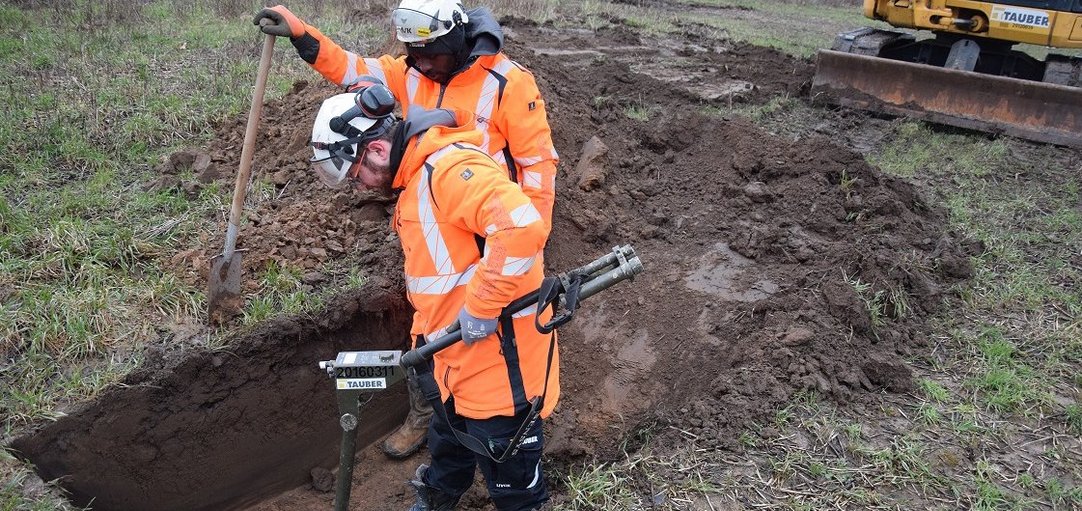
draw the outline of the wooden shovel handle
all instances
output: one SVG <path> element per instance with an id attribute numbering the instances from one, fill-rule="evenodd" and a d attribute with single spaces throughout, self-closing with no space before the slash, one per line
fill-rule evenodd
<path id="1" fill-rule="evenodd" d="M 236 240 L 242 215 L 245 194 L 251 175 L 251 168 L 255 144 L 269 70 L 272 59 L 275 36 L 266 34 L 257 73 L 257 77 L 247 124 L 243 145 L 239 170 L 237 175 L 223 255 L 227 260 L 231 258 L 236 247 Z"/>

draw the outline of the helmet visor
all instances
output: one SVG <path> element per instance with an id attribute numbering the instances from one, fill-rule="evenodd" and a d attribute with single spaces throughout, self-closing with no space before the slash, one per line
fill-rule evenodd
<path id="1" fill-rule="evenodd" d="M 336 188 L 340 187 L 346 183 L 348 174 L 353 162 L 342 158 L 338 155 L 334 154 L 329 154 L 325 151 L 319 151 L 325 155 L 321 158 L 313 158 L 311 161 L 313 169 L 324 184 L 330 187 Z"/>
<path id="2" fill-rule="evenodd" d="M 446 32 L 439 20 L 431 15 L 413 9 L 397 8 L 392 12 L 392 19 L 396 29 L 397 38 L 404 42 L 420 42 L 436 38 Z"/>

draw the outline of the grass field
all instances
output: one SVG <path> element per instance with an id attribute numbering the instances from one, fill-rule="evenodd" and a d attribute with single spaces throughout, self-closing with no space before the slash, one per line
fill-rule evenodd
<path id="1" fill-rule="evenodd" d="M 7 93 L 0 114 L 0 296 L 3 306 L 0 322 L 2 344 L 0 408 L 4 438 L 19 428 L 63 414 L 68 405 L 92 397 L 140 363 L 143 348 L 158 338 L 160 325 L 206 315 L 203 291 L 160 269 L 180 241 L 197 240 L 224 227 L 230 194 L 214 185 L 191 197 L 179 190 L 146 191 L 164 157 L 176 149 L 208 140 L 214 120 L 242 115 L 248 109 L 262 35 L 251 26 L 251 17 L 261 4 L 246 2 L 79 2 L 0 6 L 0 83 Z M 39 495 L 22 495 L 28 471 L 5 453 L 0 468 L 4 481 L 0 509 L 53 509 L 65 506 Z M 312 72 L 291 54 L 290 46 L 280 44 L 267 94 L 270 99 L 284 93 L 296 79 L 312 79 Z M 375 45 L 385 34 L 377 24 L 345 24 L 343 15 L 315 16 L 327 32 L 356 45 Z M 289 293 L 266 293 L 277 301 L 255 300 L 247 314 L 252 322 L 263 318 L 266 309 L 280 310 Z M 201 224 L 190 219 L 209 217 L 223 221 Z M 282 281 L 271 276 L 270 289 Z"/>

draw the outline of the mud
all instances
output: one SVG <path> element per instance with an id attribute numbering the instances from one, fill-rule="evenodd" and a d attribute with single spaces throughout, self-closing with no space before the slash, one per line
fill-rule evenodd
<path id="1" fill-rule="evenodd" d="M 564 399 L 547 425 L 549 461 L 556 471 L 589 457 L 613 460 L 645 427 L 654 433 L 654 449 L 675 447 L 694 439 L 699 447 L 730 448 L 741 430 L 805 390 L 843 402 L 856 392 L 911 390 L 913 383 L 902 356 L 926 348 L 925 321 L 952 284 L 969 276 L 968 255 L 978 249 L 945 229 L 945 213 L 927 205 L 910 185 L 866 164 L 862 156 L 825 138 L 780 138 L 726 112 L 736 103 L 760 104 L 778 96 L 806 94 L 812 64 L 770 50 L 704 38 L 648 40 L 628 30 L 603 30 L 587 35 L 508 19 L 510 54 L 535 72 L 546 99 L 561 161 L 554 228 L 545 255 L 550 273 L 578 266 L 625 242 L 633 244 L 647 268 L 643 276 L 591 300 L 562 332 Z M 258 292 L 254 276 L 273 261 L 309 269 L 306 280 L 314 290 L 341 281 L 343 268 L 355 265 L 374 280 L 319 317 L 280 319 L 239 340 L 231 353 L 194 353 L 189 360 L 152 359 L 122 387 L 16 444 L 48 478 L 62 476 L 80 503 L 96 496 L 96 509 L 151 509 L 138 497 L 169 503 L 152 509 L 199 509 L 253 504 L 250 509 L 325 509 L 332 497 L 306 483 L 313 467 L 333 467 L 338 437 L 331 388 L 314 364 L 341 349 L 388 348 L 374 341 L 400 335 L 406 324 L 396 240 L 388 230 L 389 199 L 325 190 L 307 171 L 307 137 L 320 99 L 336 91 L 322 85 L 303 86 L 268 107 L 253 172 L 274 191 L 249 201 L 250 221 L 240 232 L 249 293 Z M 360 449 L 351 510 L 380 510 L 406 506 L 404 482 L 423 458 L 389 463 L 370 446 Z M 221 241 L 215 238 L 178 252 L 174 269 L 195 284 Z M 220 140 L 206 151 L 217 169 L 229 168 L 239 152 L 244 120 L 222 124 Z M 590 153 L 593 185 L 580 187 L 579 154 L 594 135 L 608 150 Z M 490 509 L 478 484 L 465 499 L 465 509 Z M 389 424 L 404 411 L 401 404 L 380 410 Z M 174 185 L 196 194 L 204 185 L 193 178 Z M 290 487 L 296 489 L 256 504 L 251 501 Z M 381 423 L 360 442 L 378 440 Z"/>
<path id="2" fill-rule="evenodd" d="M 37 435 L 17 439 L 12 446 L 32 459 L 44 480 L 60 478 L 76 504 L 96 509 L 211 510 L 236 508 L 308 482 L 314 467 L 330 469 L 336 465 L 339 430 L 332 381 L 316 366 L 318 360 L 333 360 L 338 351 L 348 349 L 399 349 L 408 337 L 410 314 L 393 280 L 381 279 L 366 286 L 364 295 L 338 297 L 328 312 L 310 321 L 279 320 L 265 323 L 223 351 L 152 350 L 140 369 L 90 404 L 45 427 Z M 359 434 L 374 439 L 392 430 L 403 417 L 404 388 L 380 394 L 368 406 Z"/>

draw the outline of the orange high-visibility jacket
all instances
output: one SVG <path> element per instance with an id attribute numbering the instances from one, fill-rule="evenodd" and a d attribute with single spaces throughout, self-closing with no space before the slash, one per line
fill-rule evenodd
<path id="1" fill-rule="evenodd" d="M 441 108 L 473 112 L 483 135 L 477 145 L 499 162 L 520 185 L 550 226 L 555 192 L 555 180 L 558 155 L 553 146 L 544 103 L 532 74 L 502 53 L 502 32 L 487 10 L 471 10 L 467 39 L 474 42 L 482 36 L 486 44 L 476 46 L 469 65 L 444 84 L 436 83 L 408 65 L 405 56 L 396 58 L 386 55 L 376 58 L 365 58 L 345 50 L 310 25 L 306 25 L 306 35 L 293 42 L 303 59 L 328 80 L 339 85 L 351 85 L 361 76 L 370 75 L 383 81 L 395 95 L 405 114 L 412 105 L 426 109 Z"/>
<path id="2" fill-rule="evenodd" d="M 477 146 L 484 138 L 469 112 L 455 112 L 457 127 L 433 126 L 421 136 L 409 140 L 392 186 L 401 190 L 392 222 L 404 251 L 407 294 L 416 311 L 412 332 L 435 340 L 455 321 L 463 306 L 477 318 L 495 318 L 512 301 L 538 288 L 544 276 L 540 256 L 550 229 L 523 190 L 507 179 L 502 168 Z M 536 307 L 531 307 L 514 316 L 515 346 L 503 350 L 496 334 L 468 346 L 460 342 L 434 356 L 434 374 L 444 401 L 453 395 L 457 414 L 476 419 L 514 415 L 517 407 L 544 393 L 543 417 L 551 413 L 559 398 L 559 360 L 554 334 L 540 334 L 535 326 Z M 519 372 L 509 371 L 508 357 L 517 354 Z M 476 236 L 485 237 L 484 255 L 480 254 Z M 545 379 L 551 346 L 552 353 L 546 392 Z M 542 322 L 549 320 L 551 311 L 544 311 Z"/>

